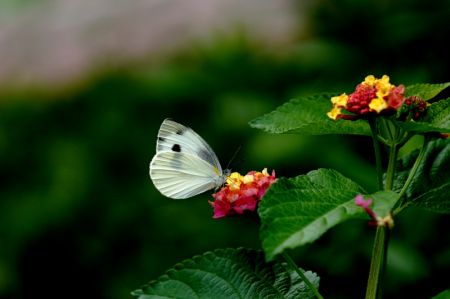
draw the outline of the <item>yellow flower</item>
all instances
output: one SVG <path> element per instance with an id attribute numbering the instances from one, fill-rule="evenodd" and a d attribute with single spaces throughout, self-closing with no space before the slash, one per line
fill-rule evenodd
<path id="1" fill-rule="evenodd" d="M 382 98 L 388 96 L 392 88 L 392 86 L 389 82 L 389 78 L 387 75 L 383 75 L 383 77 L 382 78 L 377 80 L 376 84 L 377 92 L 377 97 Z"/>
<path id="2" fill-rule="evenodd" d="M 247 175 L 249 174 L 245 175 L 242 179 L 242 181 L 244 184 L 248 184 L 253 182 L 254 180 L 254 176 L 252 175 Z"/>
<path id="3" fill-rule="evenodd" d="M 369 86 L 374 86 L 378 80 L 379 79 L 377 79 L 372 75 L 368 75 L 367 77 L 366 75 L 364 82 L 363 80 L 362 84 L 365 84 Z"/>
<path id="4" fill-rule="evenodd" d="M 376 111 L 377 113 L 381 113 L 380 112 L 388 107 L 386 101 L 382 98 L 379 97 L 374 99 L 370 102 L 369 107 L 370 109 Z"/>
<path id="5" fill-rule="evenodd" d="M 270 176 L 270 174 L 268 172 L 267 168 L 264 168 L 262 171 L 262 175 L 266 176 Z"/>
<path id="6" fill-rule="evenodd" d="M 265 176 L 269 176 L 271 175 L 267 172 L 267 168 L 264 168 L 262 172 L 260 172 L 254 171 L 250 172 L 244 176 L 236 172 L 231 173 L 227 178 L 226 183 L 230 190 L 237 190 L 241 189 L 243 183 L 245 185 L 251 184 L 256 180 L 260 179 Z"/>
<path id="7" fill-rule="evenodd" d="M 243 176 L 241 175 L 237 172 L 232 172 L 227 178 L 226 183 L 229 187 L 232 190 L 236 190 L 240 189 L 240 186 L 243 180 Z"/>
<path id="8" fill-rule="evenodd" d="M 390 86 L 389 80 L 390 82 L 390 77 L 386 75 L 383 75 L 381 79 L 378 79 L 378 81 L 382 82 L 384 84 L 389 84 Z"/>
<path id="9" fill-rule="evenodd" d="M 335 105 L 331 111 L 327 113 L 327 116 L 332 119 L 335 120 L 337 119 L 337 116 L 341 114 L 341 108 L 340 108 L 336 106 Z"/>
<path id="10" fill-rule="evenodd" d="M 393 86 L 389 83 L 390 79 L 388 75 L 383 75 L 381 79 L 377 79 L 372 75 L 368 75 L 362 83 L 371 87 L 376 87 L 377 89 L 377 96 L 380 97 L 384 97 L 388 95 L 390 90 Z"/>
<path id="11" fill-rule="evenodd" d="M 335 107 L 336 106 L 343 108 L 346 106 L 348 99 L 348 94 L 347 96 L 344 92 L 343 94 L 331 98 L 331 101 Z"/>

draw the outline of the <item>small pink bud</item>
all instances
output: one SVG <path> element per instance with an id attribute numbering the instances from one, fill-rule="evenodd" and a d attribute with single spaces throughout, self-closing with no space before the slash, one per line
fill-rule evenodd
<path id="1" fill-rule="evenodd" d="M 370 208 L 368 207 L 372 204 L 373 200 L 369 198 L 370 199 L 365 200 L 363 196 L 364 195 L 358 194 L 355 198 L 355 204 L 365 209 Z"/>
<path id="2" fill-rule="evenodd" d="M 366 200 L 365 200 L 362 194 L 358 194 L 355 198 L 355 204 L 359 206 L 365 210 L 366 212 L 373 220 L 378 221 L 378 217 L 379 218 L 376 214 L 370 207 L 374 201 L 370 198 Z"/>

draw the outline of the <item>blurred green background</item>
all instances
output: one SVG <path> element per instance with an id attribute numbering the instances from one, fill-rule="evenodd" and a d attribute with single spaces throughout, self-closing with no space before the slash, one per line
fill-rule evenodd
<path id="1" fill-rule="evenodd" d="M 295 176 L 320 167 L 334 168 L 357 181 L 370 191 L 375 190 L 371 141 L 366 137 L 270 135 L 249 128 L 247 122 L 296 96 L 327 91 L 349 91 L 368 74 L 390 75 L 392 83 L 450 82 L 450 60 L 445 42 L 450 33 L 450 1 L 360 1 L 356 0 L 292 2 L 284 0 L 285 6 L 253 11 L 267 4 L 251 0 L 248 8 L 240 10 L 239 2 L 229 2 L 226 11 L 220 9 L 224 1 L 186 1 L 191 10 L 183 10 L 181 2 L 145 1 L 63 1 L 65 5 L 52 1 L 9 0 L 0 3 L 0 298 L 130 298 L 130 291 L 155 278 L 179 261 L 215 248 L 240 247 L 260 248 L 257 223 L 245 218 L 213 220 L 209 193 L 182 202 L 165 199 L 155 190 L 148 176 L 148 165 L 155 151 L 156 134 L 162 119 L 170 117 L 193 128 L 214 148 L 223 165 L 227 165 L 237 148 L 241 148 L 232 168 L 243 173 L 252 170 L 275 169 L 278 176 Z M 428 298 L 449 287 L 450 254 L 449 217 L 409 209 L 397 218 L 391 241 L 385 298 Z M 361 298 L 364 294 L 374 231 L 363 222 L 351 221 L 335 228 L 318 241 L 293 252 L 299 265 L 321 275 L 321 292 L 327 298 Z M 206 13 L 221 15 L 221 23 L 207 26 L 213 18 L 201 19 Z M 162 5 L 162 13 L 173 14 L 172 18 L 158 17 Z M 64 14 L 74 15 L 67 23 Z"/>

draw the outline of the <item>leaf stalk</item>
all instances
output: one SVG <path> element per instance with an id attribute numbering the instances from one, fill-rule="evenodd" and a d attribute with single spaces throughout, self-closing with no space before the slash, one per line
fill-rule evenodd
<path id="1" fill-rule="evenodd" d="M 282 255 L 285 260 L 290 267 L 296 272 L 305 283 L 311 291 L 315 294 L 316 298 L 320 299 L 324 299 L 323 297 L 305 275 L 303 270 L 297 266 L 290 256 L 285 252 L 282 252 Z"/>
<path id="2" fill-rule="evenodd" d="M 413 180 L 420 165 L 425 155 L 426 149 L 428 142 L 427 143 L 428 140 L 425 135 L 425 137 L 422 146 L 413 166 L 410 171 L 408 177 L 401 190 L 399 194 L 399 201 L 393 213 L 394 215 L 401 211 L 403 209 L 405 200 L 404 196 Z"/>

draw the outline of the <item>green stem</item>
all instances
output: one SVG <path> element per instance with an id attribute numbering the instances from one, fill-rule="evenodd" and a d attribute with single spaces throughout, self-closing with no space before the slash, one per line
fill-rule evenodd
<path id="1" fill-rule="evenodd" d="M 388 125 L 385 119 L 384 118 L 380 118 L 376 121 L 378 121 L 378 127 L 379 139 L 380 137 L 383 138 L 385 140 L 384 144 L 389 144 L 390 142 L 390 140 L 392 140 L 390 132 L 388 129 Z"/>
<path id="2" fill-rule="evenodd" d="M 395 170 L 396 162 L 398 151 L 397 145 L 398 144 L 394 143 L 390 146 L 388 167 L 386 173 L 386 179 L 385 190 L 390 191 L 388 190 L 392 190 L 393 183 L 394 179 Z"/>
<path id="3" fill-rule="evenodd" d="M 403 197 L 415 176 L 421 162 L 425 155 L 427 144 L 427 139 L 425 138 L 422 146 L 414 164 L 409 173 L 408 177 L 399 194 L 400 199 L 395 210 L 394 209 L 394 214 L 396 214 L 400 211 L 401 211 L 404 201 Z"/>
<path id="4" fill-rule="evenodd" d="M 389 230 L 388 226 L 378 226 L 376 232 L 373 249 L 368 281 L 365 299 L 372 299 L 381 298 L 381 284 L 383 277 L 385 267 L 387 258 L 387 249 L 389 238 Z"/>
<path id="5" fill-rule="evenodd" d="M 316 297 L 316 298 L 321 299 L 323 299 L 323 297 L 319 292 L 304 274 L 304 271 L 298 267 L 289 255 L 285 252 L 282 253 L 283 257 L 291 268 L 298 274 L 308 287 L 311 291 L 312 290 Z"/>
<path id="6" fill-rule="evenodd" d="M 390 146 L 395 143 L 398 137 L 398 127 L 389 119 L 384 118 L 380 118 L 378 119 L 379 123 L 379 132 L 382 138 L 386 140 L 385 144 Z"/>
<path id="7" fill-rule="evenodd" d="M 381 157 L 380 144 L 377 135 L 377 130 L 375 120 L 374 118 L 370 118 L 368 121 L 371 129 L 373 145 L 375 154 L 376 168 L 377 177 L 378 189 L 383 189 L 383 185 L 382 176 L 383 172 L 382 170 Z"/>
<path id="8" fill-rule="evenodd" d="M 383 277 L 386 266 L 387 256 L 387 251 L 389 239 L 389 230 L 390 228 L 388 223 L 379 223 L 376 232 L 372 254 L 370 269 L 369 273 L 368 284 L 366 292 L 366 299 L 374 299 L 381 298 Z M 386 174 L 386 180 L 384 190 L 392 190 L 394 179 L 399 142 L 400 130 L 391 123 L 385 122 L 383 128 L 387 134 L 389 141 L 389 159 Z"/>

